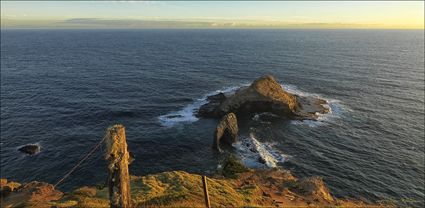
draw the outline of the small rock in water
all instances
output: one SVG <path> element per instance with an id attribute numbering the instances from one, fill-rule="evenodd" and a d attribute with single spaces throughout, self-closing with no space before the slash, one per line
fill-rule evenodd
<path id="1" fill-rule="evenodd" d="M 40 152 L 40 146 L 35 144 L 29 144 L 19 148 L 18 150 L 24 153 L 31 155 L 35 154 L 39 152 Z"/>
<path id="2" fill-rule="evenodd" d="M 170 115 L 166 117 L 170 119 L 176 118 L 179 118 L 183 116 L 180 115 Z"/>

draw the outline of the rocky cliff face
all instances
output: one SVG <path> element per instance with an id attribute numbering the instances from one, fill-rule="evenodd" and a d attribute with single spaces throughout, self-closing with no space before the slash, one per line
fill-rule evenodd
<path id="1" fill-rule="evenodd" d="M 59 191 L 54 189 L 53 185 L 47 183 L 34 181 L 23 185 L 13 182 L 2 184 L 1 190 L 2 189 L 1 206 L 6 208 L 13 207 L 35 207 L 39 208 L 50 207 L 50 202 L 52 201 L 62 199 L 63 193 Z M 6 193 L 2 190 L 6 190 L 9 189 Z M 13 187 L 11 191 L 9 187 Z"/>
<path id="2" fill-rule="evenodd" d="M 254 113 L 269 112 L 282 117 L 304 119 L 316 119 L 316 113 L 324 113 L 329 110 L 322 105 L 326 103 L 326 101 L 317 98 L 307 97 L 303 97 L 286 92 L 278 82 L 271 75 L 266 75 L 256 80 L 248 87 L 239 89 L 232 96 L 227 97 L 222 93 L 208 97 L 208 103 L 200 107 L 197 116 L 202 117 L 218 118 L 230 112 L 233 112 L 238 115 L 239 114 L 249 115 Z"/>

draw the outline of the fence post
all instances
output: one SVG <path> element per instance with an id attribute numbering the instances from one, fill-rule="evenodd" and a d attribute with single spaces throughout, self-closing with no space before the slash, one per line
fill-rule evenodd
<path id="1" fill-rule="evenodd" d="M 203 188 L 204 192 L 205 202 L 206 208 L 210 208 L 211 207 L 210 204 L 209 195 L 208 193 L 207 180 L 206 176 L 202 176 Z"/>
<path id="2" fill-rule="evenodd" d="M 109 171 L 108 178 L 108 185 L 110 204 L 110 208 L 130 208 L 131 206 L 130 181 L 128 167 L 129 154 L 127 150 L 127 146 L 125 133 L 125 129 L 123 125 L 118 124 L 108 128 L 106 134 L 107 132 L 106 144 L 106 148 L 105 159 L 109 161 L 108 170 Z"/>

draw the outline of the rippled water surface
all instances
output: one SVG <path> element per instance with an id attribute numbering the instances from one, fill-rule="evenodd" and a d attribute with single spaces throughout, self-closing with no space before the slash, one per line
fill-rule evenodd
<path id="1" fill-rule="evenodd" d="M 213 131 L 218 121 L 211 119 L 198 119 L 192 114 L 205 100 L 205 96 L 220 90 L 229 93 L 264 74 L 273 74 L 286 90 L 301 94 L 314 95 L 328 100 L 332 113 L 321 117 L 318 122 L 299 122 L 281 119 L 265 123 L 260 115 L 240 120 L 240 139 L 258 147 L 279 166 L 292 170 L 299 177 L 317 175 L 322 176 L 335 196 L 360 197 L 370 200 L 391 199 L 419 207 L 424 204 L 424 30 L 147 30 L 1 30 L 1 176 L 22 182 L 37 180 L 54 183 L 102 138 L 107 126 L 116 123 L 125 124 L 130 151 L 134 153 L 136 160 L 131 166 L 131 174 L 139 175 L 177 169 L 208 174 L 215 170 L 219 156 L 211 149 Z M 100 150 L 60 187 L 65 190 L 84 184 L 95 184 L 106 179 L 106 165 Z M 17 152 L 17 147 L 30 143 L 39 143 L 43 150 L 35 156 L 26 156 Z M 237 144 L 234 151 L 249 162 L 250 156 Z"/>

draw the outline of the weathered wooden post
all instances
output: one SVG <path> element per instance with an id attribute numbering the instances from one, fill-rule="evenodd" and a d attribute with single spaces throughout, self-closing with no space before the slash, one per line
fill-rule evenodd
<path id="1" fill-rule="evenodd" d="M 208 191 L 207 184 L 207 180 L 206 176 L 202 176 L 203 188 L 204 192 L 205 202 L 206 208 L 210 208 L 211 207 L 210 204 L 209 196 Z"/>
<path id="2" fill-rule="evenodd" d="M 131 206 L 130 184 L 128 167 L 129 153 L 127 150 L 127 146 L 125 133 L 125 129 L 123 125 L 117 124 L 107 129 L 106 142 L 106 148 L 105 159 L 109 161 L 108 169 L 109 173 L 108 178 L 108 185 L 110 204 L 110 208 L 130 208 Z"/>

